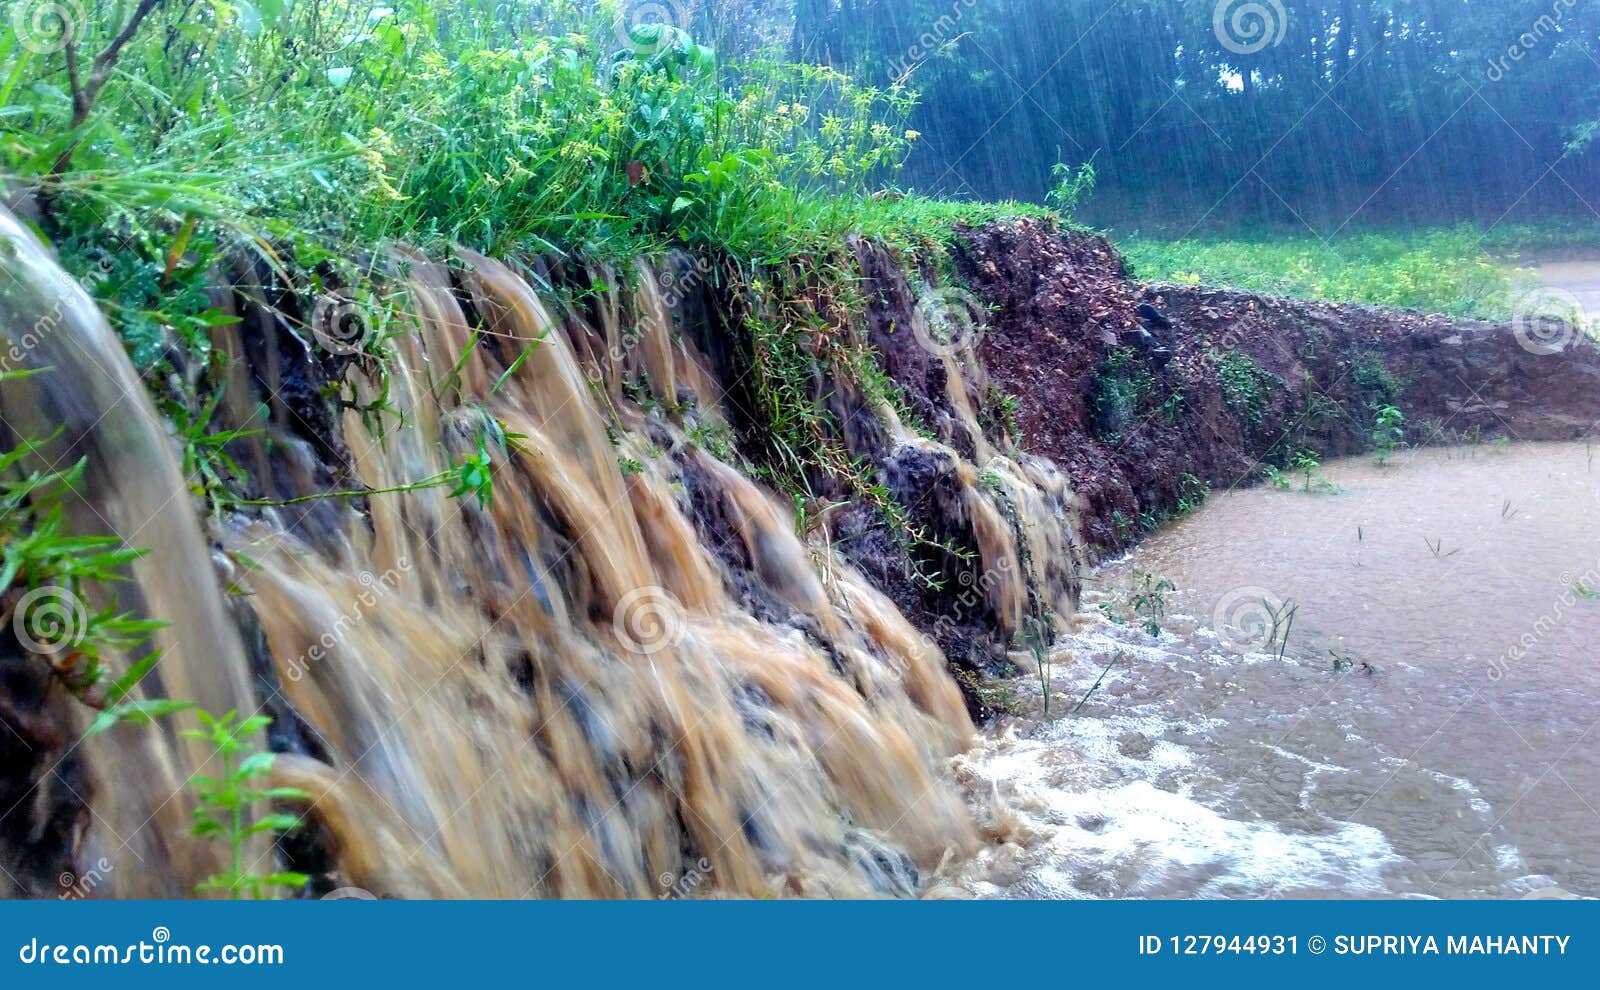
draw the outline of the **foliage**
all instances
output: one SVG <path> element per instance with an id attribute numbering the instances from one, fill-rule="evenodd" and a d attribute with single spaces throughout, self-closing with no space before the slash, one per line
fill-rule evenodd
<path id="1" fill-rule="evenodd" d="M 11 24 L 0 43 L 0 166 L 44 198 L 63 232 L 115 226 L 132 250 L 110 255 L 125 268 L 143 268 L 137 292 L 160 285 L 164 306 L 174 305 L 178 283 L 203 270 L 221 241 L 287 240 L 294 249 L 405 239 L 426 248 L 461 242 L 494 254 L 553 247 L 621 255 L 664 240 L 716 245 L 746 256 L 793 253 L 820 231 L 848 229 L 867 210 L 840 195 L 892 173 L 917 135 L 902 125 L 914 95 L 902 87 L 869 88 L 828 67 L 765 60 L 727 68 L 676 28 L 649 28 L 617 52 L 616 20 L 572 3 L 155 4 L 141 22 L 124 5 L 91 6 L 60 51 L 40 52 Z M 104 48 L 131 24 L 135 30 L 86 114 L 77 112 L 86 87 L 68 58 Z M 128 299 L 126 331 L 136 346 L 158 322 L 149 299 Z M 506 27 L 530 17 L 546 34 L 513 33 Z M 134 271 L 118 271 L 105 281 L 121 287 Z"/>
<path id="2" fill-rule="evenodd" d="M 1062 217 L 1070 219 L 1074 216 L 1080 204 L 1092 193 L 1098 178 L 1092 159 L 1075 168 L 1060 161 L 1050 171 L 1056 184 L 1046 196 L 1046 202 L 1058 211 Z"/>
<path id="3" fill-rule="evenodd" d="M 250 741 L 272 722 L 266 715 L 241 718 L 233 710 L 219 717 L 196 709 L 202 728 L 183 730 L 183 736 L 204 743 L 222 763 L 221 777 L 196 776 L 192 782 L 199 800 L 194 810 L 193 835 L 225 843 L 229 854 L 227 871 L 208 878 L 196 888 L 198 893 L 221 892 L 235 899 L 259 899 L 270 896 L 274 888 L 301 888 L 309 878 L 294 872 L 256 873 L 245 861 L 251 838 L 259 834 L 290 832 L 301 825 L 298 815 L 274 813 L 255 816 L 255 807 L 264 802 L 308 802 L 312 796 L 295 788 L 262 788 L 257 782 L 271 771 L 274 754 L 252 750 Z"/>
<path id="4" fill-rule="evenodd" d="M 1600 34 L 1600 9 L 1585 3 L 1494 3 L 1463 0 L 1342 0 L 1336 3 L 1205 3 L 1186 0 L 1124 0 L 1115 4 L 1037 0 L 807 0 L 797 3 L 792 52 L 856 70 L 879 82 L 899 79 L 923 92 L 911 124 L 933 138 L 915 150 L 904 174 L 912 184 L 936 193 L 959 188 L 989 197 L 1039 198 L 1056 183 L 1051 168 L 1064 156 L 1097 161 L 1101 175 L 1089 219 L 1172 225 L 1180 233 L 1272 223 L 1329 236 L 1351 224 L 1458 219 L 1467 214 L 1498 222 L 1509 210 L 1591 217 L 1583 203 L 1600 167 L 1600 153 L 1589 143 L 1600 130 L 1600 85 L 1592 60 Z"/>
<path id="5" fill-rule="evenodd" d="M 1091 396 L 1096 435 L 1106 439 L 1116 436 L 1159 408 L 1157 384 L 1139 352 L 1131 347 L 1117 347 L 1109 351 L 1094 375 Z"/>
<path id="6" fill-rule="evenodd" d="M 1266 293 L 1317 300 L 1357 302 L 1437 312 L 1457 316 L 1503 319 L 1512 315 L 1515 289 L 1512 272 L 1489 253 L 1479 232 L 1465 225 L 1446 229 L 1353 234 L 1326 241 L 1316 237 L 1273 234 L 1227 239 L 1208 238 L 1166 241 L 1137 237 L 1123 238 L 1119 244 L 1139 278 L 1230 286 Z"/>
<path id="7" fill-rule="evenodd" d="M 1200 508 L 1210 495 L 1210 485 L 1195 475 L 1187 473 L 1180 478 L 1176 512 L 1180 515 L 1186 515 Z"/>
<path id="8" fill-rule="evenodd" d="M 1166 614 L 1169 593 L 1175 591 L 1175 586 L 1169 579 L 1141 571 L 1135 571 L 1134 584 L 1129 597 L 1129 607 L 1134 616 L 1141 620 L 1142 627 L 1150 636 L 1159 636 L 1161 632 L 1160 621 Z"/>
<path id="9" fill-rule="evenodd" d="M 0 456 L 0 598 L 6 605 L 5 625 L 17 631 L 20 646 L 49 664 L 54 674 L 79 701 L 102 711 L 101 719 L 145 721 L 176 709 L 164 702 L 130 699 L 131 692 L 159 658 L 151 653 L 116 677 L 107 668 L 111 656 L 140 649 L 162 624 L 119 611 L 110 589 L 127 579 L 126 568 L 146 552 L 124 547 L 119 537 L 69 534 L 65 531 L 64 504 L 81 486 L 86 465 L 80 461 L 62 470 L 39 470 L 50 442 L 24 441 Z M 87 608 L 91 587 L 107 597 L 111 603 L 97 612 Z M 13 378 L 26 373 L 10 372 L 0 378 Z"/>
<path id="10" fill-rule="evenodd" d="M 1261 426 L 1268 409 L 1270 390 L 1273 384 L 1282 385 L 1281 379 L 1262 368 L 1250 355 L 1240 351 L 1230 351 L 1221 355 L 1209 350 L 1206 357 L 1217 369 L 1219 383 L 1226 402 L 1250 427 Z"/>
<path id="11" fill-rule="evenodd" d="M 1169 595 L 1177 589 L 1172 580 L 1141 570 L 1134 570 L 1130 585 L 1120 589 L 1114 597 L 1099 604 L 1100 611 L 1114 623 L 1136 622 L 1149 636 L 1161 635 L 1161 620 L 1165 618 L 1169 602 Z"/>
<path id="12" fill-rule="evenodd" d="M 1404 414 L 1394 405 L 1387 405 L 1376 410 L 1374 427 L 1371 438 L 1380 465 L 1387 463 L 1397 448 L 1404 443 L 1405 432 L 1404 425 Z"/>

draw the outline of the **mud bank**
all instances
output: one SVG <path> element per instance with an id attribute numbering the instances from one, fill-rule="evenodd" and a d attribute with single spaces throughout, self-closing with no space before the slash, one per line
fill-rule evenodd
<path id="1" fill-rule="evenodd" d="M 1205 491 L 1252 485 L 1267 464 L 1283 466 L 1302 450 L 1326 459 L 1360 452 L 1370 446 L 1375 407 L 1394 405 L 1404 412 L 1410 445 L 1437 445 L 1477 439 L 1568 440 L 1591 436 L 1600 422 L 1600 350 L 1568 324 L 1553 321 L 1495 324 L 1362 306 L 1294 301 L 1207 287 L 1133 283 L 1112 246 L 1094 235 L 1061 234 L 1024 222 L 974 231 L 958 257 L 961 275 L 994 315 L 979 351 L 988 381 L 1017 398 L 1023 449 L 1047 456 L 1070 477 L 1087 543 L 1102 553 L 1121 550 Z M 1172 325 L 1148 330 L 1173 356 L 1162 368 L 1143 353 L 1136 309 L 1142 302 L 1155 306 Z"/>
<path id="2" fill-rule="evenodd" d="M 372 285 L 324 284 L 318 297 L 256 259 L 216 273 L 214 361 L 173 351 L 167 373 L 137 378 L 100 313 L 20 226 L 0 213 L 12 286 L 0 298 L 14 352 L 37 375 L 0 389 L 7 420 L 60 429 L 57 456 L 88 461 L 87 522 L 152 552 L 136 568 L 126 606 L 174 625 L 146 692 L 273 715 L 274 782 L 310 792 L 309 827 L 261 857 L 312 874 L 309 895 L 354 884 L 382 896 L 667 896 L 683 888 L 746 895 L 916 895 L 937 865 L 973 854 L 982 834 L 942 769 L 989 712 L 983 680 L 1016 671 L 1011 651 L 1047 647 L 1077 609 L 1081 564 L 1131 541 L 1209 486 L 1238 485 L 1292 452 L 1349 453 L 1364 445 L 1374 403 L 1401 405 L 1417 429 L 1558 439 L 1585 435 L 1596 420 L 1596 352 L 1585 341 L 1552 357 L 1520 347 L 1516 329 L 1184 288 L 1135 286 L 1104 240 L 1021 222 L 962 232 L 949 256 L 903 257 L 861 241 L 820 262 L 852 273 L 842 284 L 807 266 L 752 272 L 724 258 L 669 254 L 622 269 L 555 258 L 430 257 L 401 247 L 371 262 Z M 123 725 L 79 749 L 86 714 L 18 643 L 5 642 L 0 712 L 33 748 L 1 782 L 0 857 L 20 894 L 47 895 L 50 881 L 108 853 L 131 853 L 104 895 L 184 896 L 217 867 L 217 850 L 185 833 L 194 800 L 182 782 L 212 759 L 168 727 Z M 173 422 L 203 415 L 230 460 L 197 460 Z M 492 496 L 462 497 L 418 479 L 450 478 L 471 462 L 493 476 Z M 1151 337 L 1138 332 L 1141 300 L 1169 314 Z M 130 435 L 169 438 L 179 457 L 127 445 Z"/>

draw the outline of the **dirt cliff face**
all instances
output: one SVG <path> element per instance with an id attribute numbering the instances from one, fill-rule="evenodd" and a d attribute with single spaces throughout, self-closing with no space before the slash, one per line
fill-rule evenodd
<path id="1" fill-rule="evenodd" d="M 969 232 L 956 260 L 962 280 L 993 312 L 978 352 L 989 383 L 1015 398 L 1023 447 L 1058 462 L 1080 503 L 1085 540 L 1099 552 L 1115 552 L 1210 491 L 1258 483 L 1266 466 L 1287 466 L 1303 451 L 1325 460 L 1369 449 L 1378 409 L 1392 405 L 1406 416 L 1406 443 L 1421 445 L 1492 439 L 1567 440 L 1591 436 L 1600 424 L 1600 351 L 1567 324 L 1495 324 L 1362 306 L 1302 302 L 1197 286 L 1141 285 L 1129 280 L 1120 258 L 1104 238 L 1017 221 Z M 1141 303 L 1156 310 L 1141 320 Z"/>

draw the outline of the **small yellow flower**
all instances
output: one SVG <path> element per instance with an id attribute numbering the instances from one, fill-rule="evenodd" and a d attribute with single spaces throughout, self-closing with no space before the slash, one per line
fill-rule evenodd
<path id="1" fill-rule="evenodd" d="M 922 136 L 920 132 L 914 129 L 906 129 L 904 137 L 909 141 L 916 141 Z"/>

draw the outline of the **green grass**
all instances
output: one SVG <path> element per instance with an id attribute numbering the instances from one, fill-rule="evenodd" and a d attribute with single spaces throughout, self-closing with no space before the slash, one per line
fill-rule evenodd
<path id="1" fill-rule="evenodd" d="M 1364 232 L 1323 241 L 1311 236 L 1250 235 L 1224 239 L 1204 238 L 1161 240 L 1132 236 L 1118 240 L 1138 279 L 1235 287 L 1269 294 L 1325 301 L 1355 302 L 1490 319 L 1504 319 L 1513 314 L 1518 286 L 1513 256 L 1527 251 L 1600 245 L 1600 225 L 1502 226 L 1487 234 L 1467 225 L 1409 231 Z"/>

